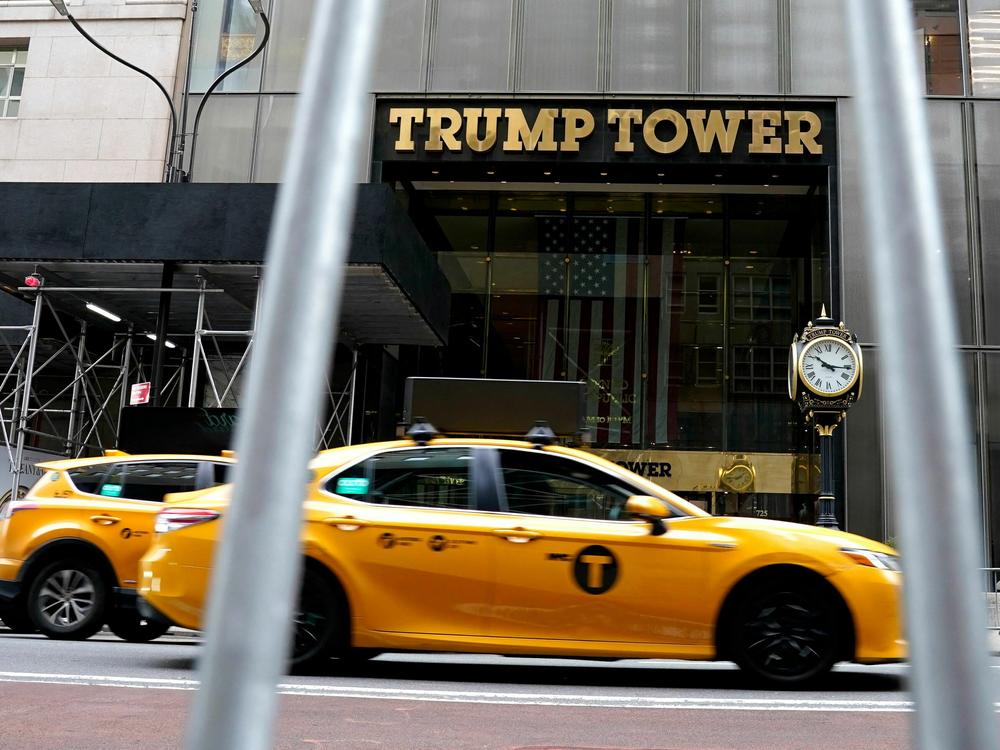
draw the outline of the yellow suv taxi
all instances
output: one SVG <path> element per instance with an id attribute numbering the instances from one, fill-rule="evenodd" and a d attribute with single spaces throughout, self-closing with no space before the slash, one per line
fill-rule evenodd
<path id="1" fill-rule="evenodd" d="M 136 611 L 137 564 L 152 540 L 155 517 L 168 493 L 193 491 L 222 484 L 233 459 L 225 456 L 161 455 L 129 455 L 111 450 L 105 457 L 49 461 L 37 465 L 46 471 L 24 498 L 11 500 L 0 506 L 0 617 L 10 629 L 21 632 L 39 631 L 54 639 L 84 639 L 106 624 L 117 636 L 130 641 L 148 641 L 164 633 L 168 627 L 145 619 Z"/>
<path id="2" fill-rule="evenodd" d="M 794 686 L 824 675 L 836 661 L 885 662 L 904 658 L 899 602 L 901 583 L 897 557 L 891 548 L 859 536 L 809 526 L 742 517 L 715 517 L 622 467 L 575 448 L 506 440 L 437 438 L 346 447 L 321 453 L 312 463 L 301 538 L 305 565 L 295 631 L 293 664 L 318 664 L 333 656 L 349 660 L 391 650 L 467 652 L 581 657 L 733 659 L 759 681 Z M 232 485 L 189 497 L 162 510 L 156 523 L 157 536 L 141 563 L 140 607 L 147 615 L 196 629 L 201 627 L 214 551 Z"/>

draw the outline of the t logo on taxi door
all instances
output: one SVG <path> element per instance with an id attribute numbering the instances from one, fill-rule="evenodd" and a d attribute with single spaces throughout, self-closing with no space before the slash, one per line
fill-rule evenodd
<path id="1" fill-rule="evenodd" d="M 616 558 L 610 550 L 600 545 L 592 545 L 582 550 L 576 557 L 574 564 L 574 577 L 578 585 L 587 593 L 596 595 L 605 593 L 613 586 L 617 579 L 618 567 Z"/>

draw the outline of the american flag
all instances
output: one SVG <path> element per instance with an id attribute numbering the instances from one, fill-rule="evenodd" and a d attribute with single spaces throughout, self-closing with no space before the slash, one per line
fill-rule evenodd
<path id="1" fill-rule="evenodd" d="M 683 293 L 679 256 L 674 256 L 666 242 L 665 253 L 651 262 L 638 252 L 641 222 L 635 218 L 596 216 L 575 216 L 572 221 L 558 215 L 539 218 L 539 290 L 543 298 L 539 324 L 540 373 L 543 379 L 582 380 L 587 383 L 587 418 L 597 444 L 628 445 L 643 442 L 667 443 L 676 432 L 676 397 L 669 385 L 679 366 L 679 357 L 670 357 L 671 341 L 676 343 L 680 316 L 675 308 Z M 648 294 L 646 331 L 643 327 L 643 289 Z M 643 415 L 643 426 L 636 422 Z"/>
<path id="2" fill-rule="evenodd" d="M 566 247 L 567 219 L 561 216 L 540 217 L 539 224 L 540 236 L 541 294 L 558 296 L 566 293 L 568 276 L 569 282 L 569 296 L 574 297 L 605 297 L 613 294 L 613 244 L 614 219 L 606 217 L 578 217 L 573 222 L 571 246 Z"/>

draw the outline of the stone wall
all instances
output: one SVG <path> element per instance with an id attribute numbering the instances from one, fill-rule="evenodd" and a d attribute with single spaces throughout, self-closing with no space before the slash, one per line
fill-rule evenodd
<path id="1" fill-rule="evenodd" d="M 102 182 L 159 182 L 162 178 L 170 118 L 167 100 L 151 81 L 119 64 L 92 46 L 45 0 L 0 0 L 0 46 L 28 44 L 28 53 L 20 110 L 16 117 L 0 119 L 0 181 Z M 186 7 L 186 0 L 67 0 L 67 7 L 84 29 L 111 51 L 154 75 L 173 94 Z"/>

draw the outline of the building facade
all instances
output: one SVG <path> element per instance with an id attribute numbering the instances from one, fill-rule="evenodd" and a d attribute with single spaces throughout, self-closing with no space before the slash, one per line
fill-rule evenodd
<path id="1" fill-rule="evenodd" d="M 147 80 L 112 60 L 85 40 L 48 2 L 36 0 L 5 0 L 0 3 L 0 180 L 10 182 L 160 182 L 170 126 L 170 108 L 166 97 Z M 172 95 L 179 65 L 183 27 L 188 14 L 186 0 L 159 0 L 150 3 L 131 0 L 68 0 L 67 7 L 85 29 L 104 47 L 155 75 Z"/>
<path id="2" fill-rule="evenodd" d="M 408 375 L 584 380 L 588 385 L 588 419 L 597 449 L 718 512 L 811 521 L 816 488 L 815 442 L 785 390 L 788 343 L 824 306 L 859 334 L 865 354 L 866 393 L 838 434 L 840 518 L 849 530 L 891 541 L 894 531 L 877 381 L 879 366 L 858 184 L 859 150 L 851 96 L 850 37 L 843 0 L 387 0 L 370 105 L 370 145 L 353 166 L 360 181 L 387 183 L 405 207 L 451 286 L 450 332 L 444 346 L 381 345 L 355 418 L 355 439 L 381 438 L 401 411 L 402 380 Z M 989 315 L 1000 281 L 1000 0 L 916 0 L 912 31 L 919 42 L 972 414 L 969 430 L 980 468 L 982 518 L 991 561 L 1000 562 L 1000 325 Z M 226 81 L 206 106 L 191 178 L 206 183 L 271 183 L 280 181 L 314 1 L 270 0 L 272 36 L 262 55 Z M 170 70 L 190 114 L 214 78 L 252 50 L 262 31 L 246 0 L 198 0 L 191 40 L 178 34 L 173 54 L 191 47 L 191 63 Z M 33 28 L 48 29 L 56 17 L 37 2 L 0 1 L 0 45 L 29 39 L 23 80 L 33 77 Z M 31 139 L 32 88 L 26 83 L 12 121 Z M 6 18 L 13 12 L 42 14 L 47 20 L 13 33 Z M 184 4 L 140 5 L 117 1 L 121 13 L 157 7 L 184 11 Z M 51 179 L 44 174 L 7 173 L 4 180 Z M 104 180 L 101 174 L 73 178 L 65 165 L 59 179 Z M 141 110 L 152 117 L 153 90 Z"/>

